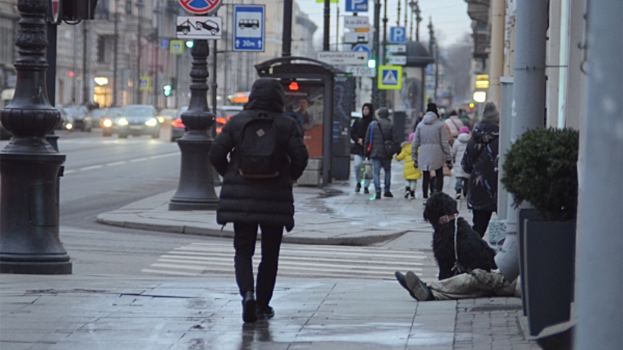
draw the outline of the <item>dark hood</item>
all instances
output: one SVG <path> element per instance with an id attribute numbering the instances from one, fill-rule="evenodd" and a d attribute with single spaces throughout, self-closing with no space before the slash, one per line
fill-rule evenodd
<path id="1" fill-rule="evenodd" d="M 378 117 L 381 118 L 388 119 L 389 117 L 389 110 L 387 108 L 383 107 L 382 107 L 377 111 L 378 113 Z"/>
<path id="2" fill-rule="evenodd" d="M 485 144 L 490 143 L 490 142 L 499 138 L 499 125 L 485 121 L 481 121 L 481 122 L 477 124 L 472 132 L 472 137 L 476 143 Z"/>
<path id="3" fill-rule="evenodd" d="M 373 104 L 369 103 L 364 103 L 362 107 L 362 119 L 369 121 L 370 121 L 373 119 L 374 113 L 375 112 Z M 370 112 L 367 116 L 363 114 L 363 110 L 366 106 L 369 108 Z"/>
<path id="4" fill-rule="evenodd" d="M 262 78 L 255 81 L 252 87 L 249 97 L 249 102 L 245 105 L 245 109 L 256 110 L 262 110 L 278 112 L 282 112 L 284 107 L 285 94 L 282 86 L 280 82 L 276 80 L 268 78 Z"/>

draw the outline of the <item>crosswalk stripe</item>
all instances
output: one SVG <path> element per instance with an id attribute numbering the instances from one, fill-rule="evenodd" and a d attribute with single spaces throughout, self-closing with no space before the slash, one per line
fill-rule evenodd
<path id="1" fill-rule="evenodd" d="M 411 251 L 403 249 L 396 249 L 369 247 L 359 247 L 282 244 L 279 261 L 279 276 L 325 277 L 375 279 L 393 279 L 394 271 L 405 271 L 410 270 L 425 278 L 432 278 L 436 277 L 437 270 L 432 256 L 428 256 L 420 251 Z M 145 273 L 178 276 L 185 276 L 234 275 L 234 249 L 231 244 L 193 243 L 172 250 L 160 256 L 157 261 L 141 271 Z M 253 261 L 255 272 L 261 260 L 261 243 L 258 243 Z"/>

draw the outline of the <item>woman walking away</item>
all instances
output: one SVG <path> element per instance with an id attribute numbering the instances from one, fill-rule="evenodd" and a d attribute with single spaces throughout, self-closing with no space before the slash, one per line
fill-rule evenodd
<path id="1" fill-rule="evenodd" d="M 468 197 L 468 208 L 473 211 L 473 229 L 483 237 L 486 231 L 493 212 L 497 210 L 497 194 L 498 174 L 497 170 L 499 133 L 499 112 L 493 102 L 486 102 L 484 109 L 482 119 L 474 128 L 471 139 L 468 143 L 465 154 L 462 160 L 462 168 L 465 172 L 470 174 Z"/>
<path id="2" fill-rule="evenodd" d="M 404 199 L 408 198 L 415 199 L 415 191 L 417 184 L 417 180 L 421 178 L 422 174 L 420 169 L 414 167 L 414 163 L 411 157 L 412 142 L 415 134 L 411 133 L 409 136 L 409 141 L 406 141 L 401 144 L 402 148 L 401 152 L 396 156 L 396 160 L 399 161 L 405 160 L 403 172 L 404 177 L 405 181 L 405 188 Z"/>
<path id="3" fill-rule="evenodd" d="M 441 192 L 443 188 L 443 171 L 444 161 L 450 169 L 452 168 L 451 153 L 448 137 L 444 124 L 439 118 L 435 112 L 430 111 L 425 114 L 422 122 L 417 126 L 412 145 L 412 159 L 414 162 L 414 167 L 419 168 L 423 171 L 423 176 L 422 187 L 424 199 L 423 204 L 425 204 L 429 194 L 430 171 L 435 171 L 436 183 L 435 192 Z M 435 105 L 429 103 L 429 109 L 431 109 L 430 105 Z"/>
<path id="4" fill-rule="evenodd" d="M 362 118 L 355 120 L 351 128 L 350 134 L 351 138 L 354 143 L 351 148 L 351 153 L 354 157 L 354 167 L 356 182 L 355 192 L 359 192 L 361 189 L 361 169 L 363 161 L 365 157 L 364 146 L 364 139 L 369 125 L 372 121 L 374 108 L 371 103 L 365 103 L 362 107 Z M 363 185 L 365 194 L 369 193 L 369 186 L 370 180 L 365 179 Z"/>
<path id="5" fill-rule="evenodd" d="M 469 133 L 469 128 L 463 125 L 460 129 L 460 133 L 457 138 L 457 139 L 452 148 L 452 157 L 454 165 L 452 171 L 456 179 L 455 188 L 456 193 L 455 197 L 457 200 L 467 196 L 468 188 L 469 174 L 464 172 L 461 166 L 461 162 L 468 143 L 471 137 Z"/>

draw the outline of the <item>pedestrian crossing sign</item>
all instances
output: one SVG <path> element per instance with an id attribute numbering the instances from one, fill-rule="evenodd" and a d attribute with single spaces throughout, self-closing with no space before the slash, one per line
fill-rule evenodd
<path id="1" fill-rule="evenodd" d="M 378 88 L 385 90 L 397 90 L 401 89 L 402 85 L 402 66 L 379 66 L 378 83 Z"/>

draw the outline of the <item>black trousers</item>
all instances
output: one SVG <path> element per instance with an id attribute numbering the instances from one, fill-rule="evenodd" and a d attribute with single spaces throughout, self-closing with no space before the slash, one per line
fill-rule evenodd
<path id="1" fill-rule="evenodd" d="M 428 199 L 429 195 L 429 185 L 431 192 L 442 192 L 443 188 L 443 167 L 435 170 L 435 178 L 431 179 L 429 171 L 423 171 L 423 179 L 422 183 L 423 197 Z"/>
<path id="2" fill-rule="evenodd" d="M 277 275 L 279 252 L 283 234 L 283 226 L 279 225 L 266 225 L 260 224 L 262 235 L 261 245 L 262 247 L 262 257 L 258 269 L 256 295 L 257 305 L 261 307 L 267 307 L 272 297 Z M 254 278 L 252 260 L 255 250 L 258 228 L 258 224 L 234 223 L 235 272 L 236 280 L 241 296 L 244 296 L 247 291 L 254 291 Z"/>
<path id="3" fill-rule="evenodd" d="M 486 231 L 493 212 L 491 211 L 473 210 L 473 229 L 480 234 L 481 238 L 483 237 Z"/>

